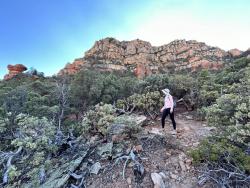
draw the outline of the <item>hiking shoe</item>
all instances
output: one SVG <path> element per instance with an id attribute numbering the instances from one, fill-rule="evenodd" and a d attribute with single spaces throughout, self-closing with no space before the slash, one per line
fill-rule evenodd
<path id="1" fill-rule="evenodd" d="M 177 134 L 176 130 L 174 130 L 170 132 L 170 134 L 175 135 Z"/>

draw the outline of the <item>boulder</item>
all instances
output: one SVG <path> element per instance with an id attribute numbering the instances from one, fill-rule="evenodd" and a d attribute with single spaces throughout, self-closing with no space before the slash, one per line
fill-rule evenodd
<path id="1" fill-rule="evenodd" d="M 236 49 L 232 49 L 228 51 L 233 58 L 238 57 L 243 53 L 243 52 L 238 49 L 234 48 Z"/>
<path id="2" fill-rule="evenodd" d="M 21 64 L 18 64 L 14 65 L 9 65 L 7 66 L 9 73 L 4 76 L 4 80 L 8 80 L 13 78 L 15 76 L 27 70 L 27 66 L 26 68 L 25 66 Z"/>
<path id="3" fill-rule="evenodd" d="M 26 68 L 25 66 L 21 64 L 17 64 L 15 65 L 8 65 L 7 67 L 10 72 L 22 72 L 26 70 L 27 70 L 27 66 Z"/>
<path id="4" fill-rule="evenodd" d="M 129 127 L 125 124 L 112 124 L 110 128 L 109 129 L 109 134 L 111 134 L 113 139 L 118 139 L 117 137 L 121 136 L 121 137 L 125 136 L 126 128 Z"/>
<path id="5" fill-rule="evenodd" d="M 170 178 L 176 180 L 178 179 L 178 176 L 176 174 L 172 173 L 170 173 Z"/>
<path id="6" fill-rule="evenodd" d="M 142 145 L 137 145 L 134 147 L 134 151 L 136 151 L 138 153 L 143 151 L 143 149 Z"/>
<path id="7" fill-rule="evenodd" d="M 146 121 L 146 116 L 140 115 L 121 115 L 123 116 L 119 116 L 109 128 L 108 131 L 108 136 L 110 140 L 111 138 L 113 142 L 119 142 L 124 140 L 133 129 L 138 129 L 138 131 L 141 127 Z"/>
<path id="8" fill-rule="evenodd" d="M 190 166 L 192 163 L 192 159 L 186 159 L 185 163 Z"/>
<path id="9" fill-rule="evenodd" d="M 154 188 L 165 188 L 166 187 L 163 180 L 161 175 L 157 173 L 151 173 L 151 178 L 154 184 Z"/>
<path id="10" fill-rule="evenodd" d="M 183 161 L 181 160 L 180 159 L 179 164 L 183 173 L 184 172 L 186 171 L 186 167 Z"/>
<path id="11" fill-rule="evenodd" d="M 99 172 L 101 168 L 101 166 L 100 162 L 97 162 L 91 166 L 90 169 L 90 173 L 93 174 L 97 175 Z"/>

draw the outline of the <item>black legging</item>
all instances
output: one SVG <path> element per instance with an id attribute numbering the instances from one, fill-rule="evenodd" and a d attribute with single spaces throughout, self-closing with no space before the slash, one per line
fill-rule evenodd
<path id="1" fill-rule="evenodd" d="M 165 124 L 165 120 L 168 114 L 170 114 L 170 118 L 172 121 L 173 127 L 175 131 L 176 129 L 176 123 L 174 117 L 174 110 L 171 114 L 170 112 L 170 108 L 165 109 L 163 111 L 161 120 L 162 124 L 162 128 L 164 128 Z"/>

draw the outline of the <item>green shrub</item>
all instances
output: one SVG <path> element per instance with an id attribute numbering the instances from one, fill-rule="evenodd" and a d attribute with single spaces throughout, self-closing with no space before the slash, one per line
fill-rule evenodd
<path id="1" fill-rule="evenodd" d="M 128 135 L 129 139 L 130 138 L 134 135 L 132 134 L 136 134 L 142 130 L 141 126 L 137 126 L 135 119 L 136 118 L 132 115 L 121 115 L 123 116 L 119 116 L 115 118 L 113 123 L 116 124 L 122 124 L 126 125 L 126 129 L 124 133 L 124 134 Z"/>
<path id="2" fill-rule="evenodd" d="M 19 136 L 11 142 L 16 147 L 23 146 L 23 147 L 26 151 L 30 153 L 32 152 L 45 151 L 51 153 L 55 153 L 57 149 L 56 145 L 53 144 L 54 138 L 56 132 L 56 128 L 54 124 L 50 122 L 45 118 L 38 118 L 23 114 L 19 114 L 16 119 L 17 123 L 18 129 L 20 136 Z"/>
<path id="3" fill-rule="evenodd" d="M 163 105 L 163 99 L 159 91 L 156 91 L 152 92 L 148 92 L 144 94 L 134 94 L 127 98 L 123 100 L 118 100 L 116 105 L 118 109 L 119 108 L 123 109 L 126 111 L 135 111 L 147 113 L 158 113 Z"/>
<path id="4" fill-rule="evenodd" d="M 207 108 L 205 107 L 201 107 L 203 108 L 198 108 L 197 111 L 196 116 L 197 114 L 197 119 L 202 121 L 206 120 L 207 112 Z"/>
<path id="5" fill-rule="evenodd" d="M 53 122 L 51 122 L 45 117 L 41 118 L 35 117 L 25 114 L 18 114 L 11 125 L 9 119 L 10 115 L 7 114 L 6 118 L 2 124 L 1 122 L 1 132 L 5 134 L 8 138 L 12 138 L 11 142 L 3 149 L 8 150 L 15 150 L 18 148 L 22 148 L 20 156 L 15 157 L 18 162 L 12 165 L 8 173 L 9 177 L 10 183 L 15 183 L 16 179 L 21 177 L 31 179 L 39 182 L 38 172 L 43 164 L 47 161 L 49 156 L 56 154 L 58 148 L 55 142 L 56 127 Z"/>
<path id="6" fill-rule="evenodd" d="M 114 120 L 115 116 L 115 110 L 112 105 L 100 103 L 95 106 L 93 110 L 89 110 L 85 115 L 82 121 L 81 126 L 81 132 L 83 135 L 87 133 L 91 130 L 95 132 L 99 132 L 103 135 L 106 135 L 108 127 Z"/>
<path id="7" fill-rule="evenodd" d="M 170 90 L 172 95 L 178 98 L 181 98 L 188 94 L 190 94 L 190 92 L 196 90 L 196 84 L 197 86 L 196 80 L 192 77 L 188 75 L 171 75 L 169 78 L 169 83 L 168 87 Z"/>
<path id="8" fill-rule="evenodd" d="M 10 168 L 9 173 L 8 171 L 9 181 L 12 182 L 15 180 L 15 179 L 21 175 L 21 171 L 18 171 L 16 166 L 15 165 L 11 165 Z"/>
<path id="9" fill-rule="evenodd" d="M 237 165 L 242 170 L 246 173 L 250 173 L 250 157 L 243 149 L 236 146 L 231 143 L 226 139 L 215 137 L 211 136 L 213 137 L 208 138 L 202 142 L 198 148 L 191 151 L 190 154 L 192 157 L 196 165 L 201 163 L 212 162 L 219 162 L 217 161 L 223 162 L 227 162 L 222 160 L 224 157 L 228 157 L 228 160 L 233 164 Z"/>
<path id="10" fill-rule="evenodd" d="M 141 87 L 140 91 L 146 92 L 150 92 L 159 91 L 159 92 L 163 89 L 167 88 L 169 85 L 169 75 L 165 74 L 154 74 L 149 76 L 145 78 L 144 78 L 143 82 L 140 83 L 139 88 Z"/>

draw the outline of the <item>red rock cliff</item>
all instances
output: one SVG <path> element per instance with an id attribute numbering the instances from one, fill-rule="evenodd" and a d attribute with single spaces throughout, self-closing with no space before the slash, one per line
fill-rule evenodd
<path id="1" fill-rule="evenodd" d="M 97 41 L 91 49 L 86 52 L 84 57 L 76 60 L 71 64 L 67 64 L 65 68 L 60 71 L 58 75 L 73 74 L 81 69 L 88 68 L 97 69 L 103 71 L 108 71 L 117 70 L 134 72 L 136 76 L 141 78 L 154 73 L 172 71 L 178 71 L 187 69 L 191 71 L 195 71 L 199 69 L 218 69 L 222 67 L 224 62 L 228 62 L 233 60 L 233 56 L 240 54 L 240 51 L 235 50 L 228 52 L 216 47 L 209 46 L 204 43 L 192 40 L 188 41 L 184 40 L 176 40 L 166 45 L 155 47 L 148 42 L 137 39 L 138 40 L 126 41 L 119 41 L 113 38 L 105 38 L 105 39 Z"/>

